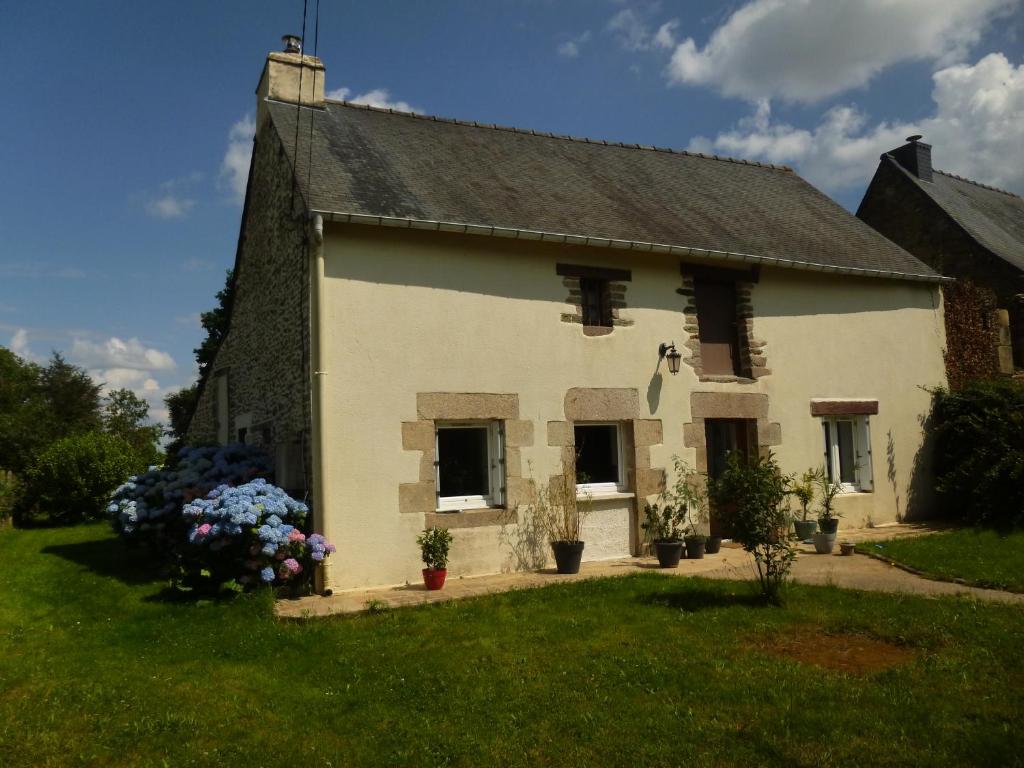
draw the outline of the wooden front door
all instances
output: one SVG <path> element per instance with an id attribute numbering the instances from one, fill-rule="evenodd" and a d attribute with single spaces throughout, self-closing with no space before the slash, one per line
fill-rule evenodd
<path id="1" fill-rule="evenodd" d="M 756 455 L 757 435 L 755 420 L 733 419 L 706 419 L 705 424 L 705 432 L 707 451 L 708 475 L 711 480 L 717 479 L 725 469 L 730 454 L 736 452 L 745 460 Z M 723 529 L 718 512 L 711 502 L 710 515 L 711 536 L 729 537 L 729 532 Z"/>

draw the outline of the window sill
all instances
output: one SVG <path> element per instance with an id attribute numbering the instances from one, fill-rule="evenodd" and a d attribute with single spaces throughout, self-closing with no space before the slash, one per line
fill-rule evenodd
<path id="1" fill-rule="evenodd" d="M 591 494 L 577 494 L 577 501 L 595 501 L 618 500 L 625 500 L 635 498 L 635 493 L 627 491 L 604 491 Z"/>
<path id="2" fill-rule="evenodd" d="M 515 512 L 504 507 L 488 507 L 483 508 L 460 510 L 445 510 L 425 513 L 425 528 L 434 527 L 448 529 L 468 528 L 503 525 L 517 522 Z"/>
<path id="3" fill-rule="evenodd" d="M 752 384 L 756 384 L 756 379 L 735 375 L 726 375 L 728 374 L 714 375 L 710 374 L 706 375 L 701 374 L 698 378 L 699 382 L 706 383 L 727 383 Z"/>

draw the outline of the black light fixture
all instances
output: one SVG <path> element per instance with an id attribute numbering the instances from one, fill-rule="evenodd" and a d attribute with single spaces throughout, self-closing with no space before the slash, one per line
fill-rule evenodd
<path id="1" fill-rule="evenodd" d="M 671 343 L 661 343 L 659 347 L 659 359 L 666 359 L 668 364 L 669 372 L 673 375 L 678 374 L 682 355 L 677 350 L 673 340 Z"/>

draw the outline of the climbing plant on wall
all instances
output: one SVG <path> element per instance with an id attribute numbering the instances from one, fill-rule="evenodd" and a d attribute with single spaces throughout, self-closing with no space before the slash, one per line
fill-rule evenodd
<path id="1" fill-rule="evenodd" d="M 951 391 L 958 391 L 973 381 L 995 378 L 998 374 L 998 330 L 995 316 L 997 305 L 995 294 L 990 290 L 966 280 L 960 280 L 944 287 L 945 321 L 947 340 L 945 362 Z"/>

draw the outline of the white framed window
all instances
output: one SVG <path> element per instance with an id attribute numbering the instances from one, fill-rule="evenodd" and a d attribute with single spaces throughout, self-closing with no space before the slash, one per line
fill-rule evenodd
<path id="1" fill-rule="evenodd" d="M 477 422 L 439 422 L 435 424 L 435 466 L 437 510 L 448 511 L 501 506 L 504 502 L 504 436 L 503 421 L 481 421 Z"/>
<path id="2" fill-rule="evenodd" d="M 626 489 L 623 446 L 621 425 L 617 423 L 575 423 L 574 433 L 576 460 L 576 481 L 577 493 L 596 495 L 625 492 Z"/>
<path id="3" fill-rule="evenodd" d="M 859 415 L 853 416 L 839 416 L 822 417 L 825 452 L 825 470 L 831 482 L 840 484 L 844 492 L 872 491 L 872 473 L 870 427 L 868 417 Z"/>

